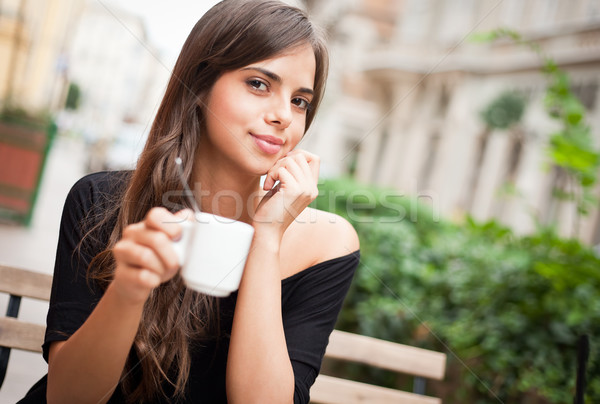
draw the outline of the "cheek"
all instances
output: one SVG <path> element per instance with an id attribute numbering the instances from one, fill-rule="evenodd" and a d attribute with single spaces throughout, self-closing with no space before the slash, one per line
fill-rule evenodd
<path id="1" fill-rule="evenodd" d="M 242 92 L 230 92 L 224 95 L 226 96 L 220 98 L 217 106 L 219 113 L 219 118 L 223 126 L 238 125 L 246 126 L 254 121 L 260 114 L 259 104 L 256 99 L 252 99 Z"/>
<path id="2" fill-rule="evenodd" d="M 235 119 L 240 110 L 239 106 L 242 101 L 240 97 L 242 96 L 236 88 L 231 82 L 228 77 L 223 76 L 214 85 L 208 98 L 207 107 L 207 114 L 213 115 L 213 120 L 217 120 L 221 125 L 225 125 L 233 119 Z"/>
<path id="3" fill-rule="evenodd" d="M 291 141 L 291 149 L 295 148 L 300 141 L 301 141 L 305 134 L 304 131 L 305 126 L 303 122 L 300 124 L 298 124 L 298 126 L 294 128 L 293 133 L 293 137 L 292 135 L 290 139 Z"/>
<path id="4" fill-rule="evenodd" d="M 224 122 L 224 118 L 230 114 L 231 108 L 228 101 L 228 97 L 222 93 L 218 93 L 211 97 L 210 102 L 207 107 L 207 113 L 213 116 L 213 120 L 217 120 L 220 122 Z"/>

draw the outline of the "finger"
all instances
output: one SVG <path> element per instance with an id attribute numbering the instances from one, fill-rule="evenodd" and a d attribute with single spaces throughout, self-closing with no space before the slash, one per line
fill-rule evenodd
<path id="1" fill-rule="evenodd" d="M 309 164 L 304 153 L 299 153 L 288 157 L 293 159 L 300 167 L 303 173 L 303 180 L 302 182 L 304 190 L 310 197 L 311 200 L 313 200 L 317 197 L 319 192 L 317 184 L 318 180 L 318 168 L 316 174 L 313 170 L 309 165 Z M 318 156 L 315 160 L 316 155 L 313 159 L 313 163 L 318 163 Z"/>
<path id="2" fill-rule="evenodd" d="M 121 263 L 125 265 L 150 270 L 160 276 L 162 276 L 165 271 L 162 262 L 150 248 L 141 245 L 127 239 L 123 239 L 116 243 L 113 249 L 113 253 L 117 262 Z"/>
<path id="3" fill-rule="evenodd" d="M 144 269 L 139 270 L 137 275 L 142 284 L 147 287 L 153 289 L 159 286 L 162 282 L 161 277 L 157 274 L 150 270 Z"/>
<path id="4" fill-rule="evenodd" d="M 320 157 L 317 155 L 306 151 L 301 149 L 297 149 L 287 154 L 290 155 L 296 156 L 300 155 L 304 156 L 311 170 L 314 180 L 318 180 L 320 161 Z"/>
<path id="5" fill-rule="evenodd" d="M 267 191 L 273 188 L 273 187 L 278 179 L 277 171 L 281 166 L 281 160 L 278 160 L 271 168 L 267 173 L 265 181 L 263 185 L 263 189 Z"/>
<path id="6" fill-rule="evenodd" d="M 287 153 L 286 156 L 294 156 L 301 155 L 305 156 L 306 160 L 309 162 L 314 161 L 312 160 L 318 159 L 318 156 L 305 150 L 301 149 L 296 149 Z"/>
<path id="7" fill-rule="evenodd" d="M 291 184 L 297 182 L 290 172 L 288 170 L 286 167 L 280 167 L 277 171 L 278 176 L 281 186 L 281 188 L 285 188 Z"/>
<path id="8" fill-rule="evenodd" d="M 313 179 L 313 172 L 308 163 L 307 160 L 303 154 L 297 154 L 292 157 L 291 156 L 298 165 L 302 171 L 304 176 L 304 177 L 308 178 Z"/>
<path id="9" fill-rule="evenodd" d="M 290 157 L 289 158 L 285 158 L 283 165 L 295 179 L 297 182 L 301 182 L 305 174 L 304 175 L 303 171 L 298 163 L 294 158 Z"/>
<path id="10" fill-rule="evenodd" d="M 312 155 L 310 161 L 306 161 L 311 169 L 313 177 L 317 182 L 319 177 L 320 163 L 320 159 L 317 155 Z"/>
<path id="11" fill-rule="evenodd" d="M 165 233 L 161 231 L 145 229 L 145 231 L 141 231 L 134 234 L 131 240 L 143 246 L 150 248 L 153 252 L 160 260 L 163 266 L 166 270 L 173 271 L 179 268 L 179 264 L 177 254 L 176 254 L 172 244 L 172 239 Z M 181 224 L 177 226 L 181 228 Z"/>
<path id="12" fill-rule="evenodd" d="M 180 234 L 180 227 L 179 223 L 182 221 L 182 217 L 178 217 L 163 207 L 154 207 L 148 211 L 144 220 L 146 227 L 150 229 L 163 231 L 168 234 L 170 238 L 174 238 Z"/>
<path id="13" fill-rule="evenodd" d="M 121 264 L 117 266 L 115 273 L 115 281 L 131 286 L 133 285 L 136 289 L 140 288 L 143 290 L 151 290 L 161 284 L 161 277 L 150 270 L 146 269 L 142 269 L 124 264 Z M 127 293 L 131 298 L 131 290 Z"/>
<path id="14" fill-rule="evenodd" d="M 264 191 L 268 191 L 273 188 L 273 186 L 275 183 L 276 179 L 273 177 L 274 175 L 275 174 L 270 171 L 269 171 L 266 176 L 263 186 Z"/>
<path id="15" fill-rule="evenodd" d="M 161 283 L 161 277 L 157 274 L 150 270 L 146 269 L 141 269 L 137 267 L 127 266 L 129 265 L 124 265 L 117 269 L 118 273 L 117 272 L 115 276 L 119 278 L 122 281 L 124 281 L 128 284 L 132 284 L 136 285 L 145 289 L 152 289 L 159 286 Z"/>
<path id="16" fill-rule="evenodd" d="M 145 231 L 146 227 L 144 223 L 142 222 L 132 224 L 128 225 L 123 229 L 122 236 L 123 239 L 134 239 L 137 233 L 143 231 Z"/>
<path id="17" fill-rule="evenodd" d="M 176 216 L 175 217 L 189 221 L 194 220 L 194 211 L 191 209 L 187 208 L 179 211 L 174 214 Z"/>

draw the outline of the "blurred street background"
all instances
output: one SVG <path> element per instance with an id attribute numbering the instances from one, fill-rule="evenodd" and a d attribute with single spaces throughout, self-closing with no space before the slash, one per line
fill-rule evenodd
<path id="1" fill-rule="evenodd" d="M 337 328 L 448 352 L 451 357 L 447 381 L 431 385 L 432 393 L 449 402 L 563 403 L 573 401 L 577 339 L 585 334 L 592 341 L 587 402 L 600 402 L 600 282 L 598 250 L 600 243 L 600 105 L 600 0 L 299 0 L 291 3 L 306 9 L 328 34 L 331 56 L 330 78 L 319 116 L 300 146 L 321 156 L 322 191 L 315 205 L 350 218 L 360 234 L 364 258 Z M 62 203 L 72 184 L 87 172 L 134 168 L 178 52 L 195 22 L 216 1 L 100 0 L 0 0 L 0 263 L 52 274 Z M 48 368 L 40 355 L 13 351 L 6 379 L 0 391 L 0 403 L 15 403 Z M 25 299 L 19 316 L 44 325 L 47 305 Z M 361 375 L 388 386 L 406 383 L 379 375 Z M 332 207 L 328 193 L 343 195 Z M 0 295 L 0 311 L 5 312 L 8 298 Z"/>

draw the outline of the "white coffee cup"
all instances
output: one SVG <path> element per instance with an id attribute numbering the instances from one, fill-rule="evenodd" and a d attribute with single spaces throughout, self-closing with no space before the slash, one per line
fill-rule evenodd
<path id="1" fill-rule="evenodd" d="M 227 296 L 238 289 L 249 252 L 255 229 L 249 224 L 209 213 L 200 212 L 195 214 L 194 220 L 182 222 L 182 237 L 172 243 L 182 266 L 181 274 L 188 287 L 205 294 L 221 297 Z"/>

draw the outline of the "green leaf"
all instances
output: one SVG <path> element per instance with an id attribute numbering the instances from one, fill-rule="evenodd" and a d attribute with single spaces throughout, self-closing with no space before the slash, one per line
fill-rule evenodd
<path id="1" fill-rule="evenodd" d="M 505 129 L 519 122 L 523 115 L 525 107 L 525 102 L 522 96 L 513 92 L 504 92 L 491 102 L 481 113 L 482 118 L 488 127 L 496 129 Z"/>

